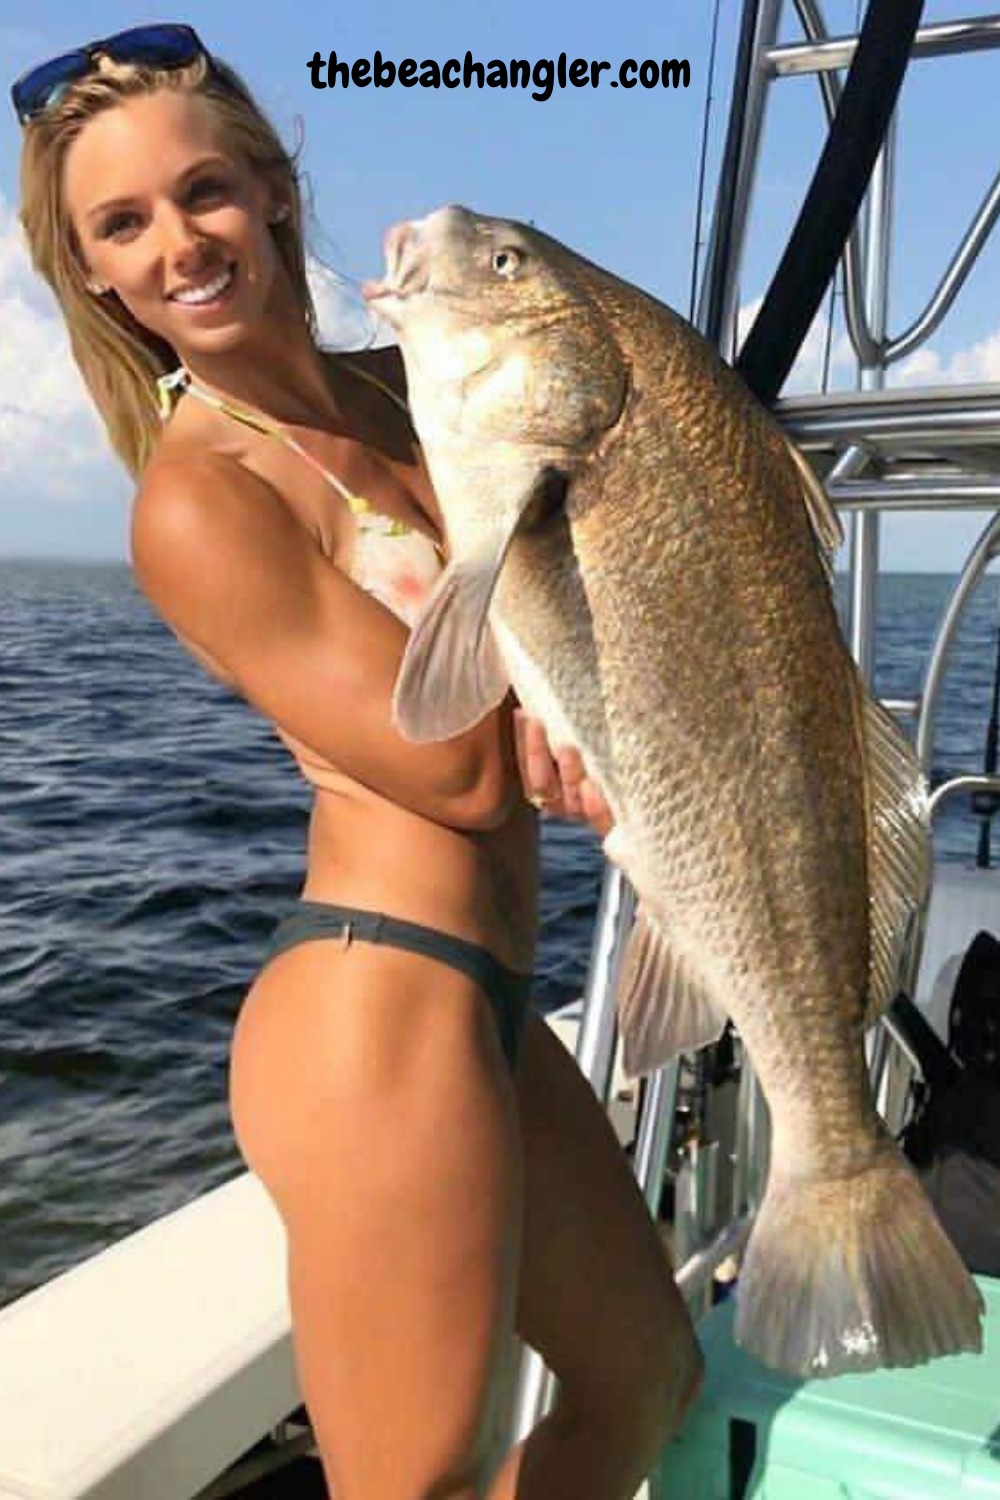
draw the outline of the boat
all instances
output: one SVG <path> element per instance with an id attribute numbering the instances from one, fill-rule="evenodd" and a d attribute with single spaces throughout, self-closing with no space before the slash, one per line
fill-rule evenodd
<path id="1" fill-rule="evenodd" d="M 622 872 L 606 867 L 584 994 L 547 1018 L 604 1103 L 652 1215 L 670 1244 L 679 1283 L 703 1332 L 709 1371 L 701 1402 L 640 1493 L 648 1499 L 856 1496 L 911 1500 L 957 1492 L 1000 1497 L 1000 1280 L 979 1276 L 988 1312 L 985 1350 L 922 1367 L 802 1383 L 752 1365 L 732 1341 L 730 1286 L 767 1177 L 767 1106 L 736 1034 L 726 1036 L 727 1058 L 681 1057 L 639 1082 L 623 1073 L 612 993 L 634 906 Z M 315 1442 L 296 1381 L 286 1292 L 284 1229 L 260 1182 L 248 1171 L 142 1228 L 0 1310 L 0 1500 L 210 1500 L 325 1495 Z M 793 0 L 801 39 L 779 42 L 786 0 L 743 0 L 725 151 L 695 320 L 729 358 L 737 358 L 737 289 L 768 94 L 786 78 L 813 75 L 831 118 L 874 55 L 883 92 L 877 136 L 868 140 L 867 209 L 863 226 L 823 251 L 844 264 L 846 317 L 858 363 L 857 391 L 777 396 L 794 349 L 762 335 L 741 350 L 766 348 L 767 360 L 742 366 L 806 456 L 851 527 L 848 636 L 867 680 L 875 680 L 880 517 L 892 511 L 983 511 L 986 522 L 964 565 L 925 663 L 920 697 L 886 703 L 911 729 L 923 769 L 931 776 L 942 687 L 958 628 L 1000 544 L 1000 385 L 889 388 L 885 371 L 940 326 L 1000 213 L 998 174 L 923 313 L 897 338 L 887 332 L 894 151 L 893 100 L 907 60 L 924 68 L 940 57 L 1000 48 L 1000 15 L 924 23 L 913 0 L 872 0 L 858 35 L 830 36 L 816 0 Z M 898 984 L 941 1036 L 957 965 L 981 928 L 1000 936 L 1000 875 L 987 861 L 972 868 L 936 859 L 931 899 L 910 932 Z M 906 1120 L 921 1082 L 922 1056 L 894 1009 L 869 1034 L 868 1057 L 878 1107 L 894 1131 Z M 556 1381 L 536 1352 L 512 1338 L 496 1455 L 529 1432 L 552 1403 Z M 971 766 L 933 787 L 933 812 L 952 798 L 974 799 L 983 823 L 1000 804 L 1000 776 Z M 792 294 L 800 324 L 809 322 L 802 286 L 790 289 L 778 273 L 772 288 L 786 315 Z"/>

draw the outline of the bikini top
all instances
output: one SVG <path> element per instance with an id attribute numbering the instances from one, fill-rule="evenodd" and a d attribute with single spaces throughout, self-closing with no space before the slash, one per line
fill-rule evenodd
<path id="1" fill-rule="evenodd" d="M 439 576 L 443 561 L 443 549 L 423 532 L 377 510 L 366 498 L 354 493 L 276 421 L 256 410 L 242 407 L 201 385 L 183 365 L 157 380 L 159 412 L 164 422 L 171 415 L 176 394 L 186 392 L 254 430 L 282 441 L 315 468 L 346 501 L 355 519 L 355 532 L 347 572 L 354 582 L 393 612 L 405 625 L 412 626 L 421 606 Z M 306 779 L 317 786 L 334 790 L 344 775 L 318 754 L 274 723 L 275 730 L 295 756 Z M 342 360 L 354 374 L 380 390 L 409 417 L 408 405 L 385 382 L 350 361 Z"/>
<path id="2" fill-rule="evenodd" d="M 239 422 L 269 436 L 277 438 L 303 457 L 346 501 L 356 521 L 355 539 L 347 571 L 358 585 L 381 602 L 406 624 L 412 626 L 422 603 L 441 570 L 442 548 L 424 533 L 375 509 L 365 497 L 353 493 L 336 475 L 311 454 L 280 423 L 255 410 L 242 407 L 198 383 L 184 365 L 158 379 L 160 415 L 165 421 L 172 412 L 174 391 L 187 392 Z M 409 417 L 408 406 L 397 393 L 376 376 L 351 362 L 344 361 L 355 375 L 379 389 Z"/>

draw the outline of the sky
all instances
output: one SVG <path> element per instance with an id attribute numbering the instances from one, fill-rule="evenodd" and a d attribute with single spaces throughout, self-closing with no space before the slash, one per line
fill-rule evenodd
<path id="1" fill-rule="evenodd" d="M 361 279 L 382 273 L 381 239 L 388 225 L 448 202 L 528 221 L 687 314 L 712 12 L 710 0 L 624 0 L 617 5 L 581 7 L 576 0 L 539 0 L 532 6 L 461 0 L 364 0 L 358 5 L 193 2 L 172 16 L 120 4 L 38 0 L 17 24 L 0 24 L 0 67 L 6 84 L 31 64 L 97 37 L 152 20 L 185 20 L 244 77 L 290 147 L 302 140 L 300 166 L 309 180 L 317 222 L 309 248 L 324 338 L 345 348 L 363 342 L 369 330 L 357 289 Z M 20 131 L 8 102 L 0 129 L 0 555 L 126 559 L 132 481 L 110 449 L 73 362 L 53 297 L 31 266 L 17 218 Z M 996 143 L 1000 138 L 999 54 L 913 63 L 901 98 L 890 332 L 899 332 L 920 314 L 997 169 Z M 540 101 L 529 90 L 313 87 L 308 60 L 335 50 L 348 63 L 380 53 L 386 59 L 512 58 L 606 60 L 684 58 L 691 64 L 689 89 L 611 88 L 607 71 L 597 88 L 555 90 Z M 747 317 L 768 286 L 822 146 L 825 123 L 814 79 L 792 79 L 772 90 L 739 296 Z M 992 240 L 945 323 L 922 350 L 893 370 L 892 384 L 1000 380 L 1000 253 Z M 891 570 L 955 571 L 989 518 L 982 512 L 967 516 L 894 516 L 883 519 L 882 565 Z M 728 100 L 739 4 L 721 0 L 719 49 L 708 139 L 708 198 L 711 202 Z M 819 318 L 785 392 L 817 389 L 826 327 Z M 855 384 L 855 366 L 838 314 L 833 327 L 831 385 L 846 390 Z M 975 0 L 927 0 L 925 20 L 991 13 Z M 834 35 L 855 30 L 856 0 L 824 0 L 823 12 Z M 793 6 L 786 0 L 783 37 L 797 36 Z"/>

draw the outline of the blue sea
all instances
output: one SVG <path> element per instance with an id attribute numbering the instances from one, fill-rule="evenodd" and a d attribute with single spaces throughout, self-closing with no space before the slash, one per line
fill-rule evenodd
<path id="1" fill-rule="evenodd" d="M 230 1129 L 226 1100 L 227 1046 L 240 1001 L 256 972 L 270 931 L 301 890 L 310 792 L 268 724 L 194 664 L 146 603 L 125 564 L 0 561 L 0 789 L 0 1305 L 243 1170 Z M 536 1006 L 547 1012 L 581 993 L 602 872 L 599 844 L 586 828 L 550 821 L 543 825 L 543 898 Z M 971 608 L 953 659 L 935 753 L 935 778 L 982 768 L 999 618 L 997 579 L 990 577 Z M 944 574 L 888 576 L 880 603 L 878 693 L 909 698 L 920 692 L 923 658 L 955 581 Z M 935 827 L 937 857 L 972 862 L 979 824 L 953 802 Z"/>

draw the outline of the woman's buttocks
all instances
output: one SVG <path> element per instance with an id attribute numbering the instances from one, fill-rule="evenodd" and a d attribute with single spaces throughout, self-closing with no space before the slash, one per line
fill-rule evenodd
<path id="1" fill-rule="evenodd" d="M 300 894 L 306 899 L 380 911 L 452 933 L 487 947 L 503 964 L 526 973 L 533 968 L 537 923 L 538 876 L 536 818 L 529 805 L 518 806 L 502 828 L 488 832 L 467 832 L 440 825 L 369 792 L 355 797 L 318 789 L 309 826 L 307 878 Z"/>

